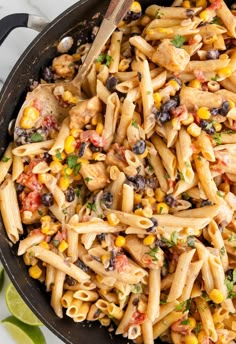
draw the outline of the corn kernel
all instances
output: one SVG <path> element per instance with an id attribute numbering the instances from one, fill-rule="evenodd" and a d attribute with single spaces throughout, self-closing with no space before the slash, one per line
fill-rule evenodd
<path id="1" fill-rule="evenodd" d="M 78 158 L 77 161 L 77 163 L 85 164 L 89 164 L 89 163 L 88 159 L 82 158 Z"/>
<path id="2" fill-rule="evenodd" d="M 207 10 L 203 10 L 199 15 L 200 19 L 204 20 L 202 21 L 207 21 L 211 19 L 211 15 L 210 11 L 206 9 Z"/>
<path id="3" fill-rule="evenodd" d="M 188 325 L 191 330 L 193 330 L 196 326 L 196 322 L 195 318 L 191 317 L 188 318 L 189 322 L 189 325 Z"/>
<path id="4" fill-rule="evenodd" d="M 52 218 L 48 215 L 44 215 L 46 216 L 41 217 L 41 222 L 51 222 L 52 220 Z"/>
<path id="5" fill-rule="evenodd" d="M 76 181 L 78 181 L 82 179 L 81 175 L 79 174 L 75 175 L 77 176 L 73 176 L 73 180 Z"/>
<path id="6" fill-rule="evenodd" d="M 215 129 L 216 132 L 220 132 L 222 129 L 222 124 L 217 122 L 218 123 L 216 123 L 213 125 Z"/>
<path id="7" fill-rule="evenodd" d="M 69 178 L 64 177 L 60 177 L 58 184 L 58 185 L 62 191 L 66 191 L 68 188 L 70 184 L 70 182 Z"/>
<path id="8" fill-rule="evenodd" d="M 160 203 L 158 203 L 157 206 L 157 213 L 160 214 L 168 214 L 169 210 L 169 207 L 166 203 L 162 202 Z"/>
<path id="9" fill-rule="evenodd" d="M 208 337 L 205 331 L 203 331 L 203 330 L 199 332 L 198 337 L 198 342 L 200 343 L 204 343 L 204 340 L 205 342 L 207 338 L 208 340 Z"/>
<path id="10" fill-rule="evenodd" d="M 35 279 L 39 279 L 41 277 L 42 273 L 42 271 L 38 265 L 36 264 L 35 266 L 31 266 L 29 269 L 29 273 L 30 277 L 34 278 Z"/>
<path id="11" fill-rule="evenodd" d="M 61 152 L 60 154 L 53 156 L 53 161 L 60 161 L 60 162 L 64 160 L 65 160 L 66 156 L 65 152 Z"/>
<path id="12" fill-rule="evenodd" d="M 194 137 L 198 137 L 199 136 L 201 132 L 201 128 L 196 124 L 195 123 L 191 123 L 187 128 L 187 130 L 188 134 Z"/>
<path id="13" fill-rule="evenodd" d="M 147 246 L 148 246 L 152 245 L 155 241 L 156 240 L 156 236 L 155 236 L 151 234 L 147 236 L 143 239 L 143 244 Z"/>
<path id="14" fill-rule="evenodd" d="M 66 164 L 64 165 L 63 166 L 61 173 L 62 175 L 67 176 L 71 175 L 73 172 L 73 170 Z"/>
<path id="15" fill-rule="evenodd" d="M 65 152 L 68 154 L 70 154 L 74 152 L 75 150 L 75 139 L 74 137 L 70 135 L 71 136 L 68 136 L 65 140 Z"/>
<path id="16" fill-rule="evenodd" d="M 70 100 L 73 96 L 71 92 L 69 91 L 65 91 L 62 96 L 63 101 L 69 102 Z"/>
<path id="17" fill-rule="evenodd" d="M 231 109 L 235 107 L 235 103 L 231 100 L 228 100 L 229 108 Z"/>
<path id="18" fill-rule="evenodd" d="M 46 241 L 42 241 L 39 245 L 41 247 L 45 249 L 49 249 L 49 245 Z"/>
<path id="19" fill-rule="evenodd" d="M 186 335 L 185 338 L 185 344 L 196 344 L 200 343 L 198 341 L 198 339 L 195 335 L 191 334 L 192 335 Z"/>
<path id="20" fill-rule="evenodd" d="M 201 107 L 197 110 L 197 114 L 200 119 L 204 119 L 206 120 L 211 118 L 211 114 L 207 107 Z"/>
<path id="21" fill-rule="evenodd" d="M 196 79 L 194 79 L 189 82 L 189 87 L 195 88 L 201 90 L 202 89 L 202 85 L 200 81 Z"/>
<path id="22" fill-rule="evenodd" d="M 63 166 L 61 163 L 62 162 L 56 161 L 52 161 L 49 166 L 51 170 L 52 173 L 54 174 L 58 173 L 62 170 Z"/>
<path id="23" fill-rule="evenodd" d="M 100 122 L 102 122 L 102 115 L 100 114 L 95 115 L 92 119 L 91 122 L 92 125 L 96 125 Z"/>
<path id="24" fill-rule="evenodd" d="M 38 175 L 38 179 L 39 183 L 44 184 L 46 183 L 48 176 L 48 174 L 46 173 L 41 173 L 39 174 Z"/>
<path id="25" fill-rule="evenodd" d="M 34 121 L 36 121 L 39 117 L 40 113 L 39 112 L 35 107 L 29 106 L 25 108 L 23 112 L 23 116 L 24 116 L 33 120 Z"/>
<path id="26" fill-rule="evenodd" d="M 81 54 L 77 53 L 76 53 L 72 55 L 74 61 L 79 61 L 81 58 Z"/>
<path id="27" fill-rule="evenodd" d="M 149 203 L 151 206 L 155 204 L 156 203 L 156 199 L 153 197 L 149 197 L 147 198 Z"/>
<path id="28" fill-rule="evenodd" d="M 180 88 L 180 85 L 179 84 L 176 80 L 172 79 L 168 82 L 168 85 L 172 86 L 177 92 Z"/>
<path id="29" fill-rule="evenodd" d="M 182 6 L 185 8 L 191 8 L 191 6 L 190 1 L 186 0 L 187 1 L 183 1 Z"/>
<path id="30" fill-rule="evenodd" d="M 141 202 L 142 196 L 141 194 L 135 193 L 134 196 L 134 203 L 137 204 Z"/>
<path id="31" fill-rule="evenodd" d="M 102 123 L 98 123 L 96 127 L 96 132 L 100 135 L 102 135 L 104 127 Z"/>
<path id="32" fill-rule="evenodd" d="M 142 159 L 147 157 L 148 153 L 149 153 L 148 149 L 145 149 L 145 150 L 143 154 L 138 154 L 138 157 Z"/>
<path id="33" fill-rule="evenodd" d="M 231 67 L 229 66 L 222 68 L 217 71 L 218 76 L 221 78 L 226 78 L 232 75 L 233 71 Z"/>
<path id="34" fill-rule="evenodd" d="M 194 122 L 194 118 L 193 114 L 189 113 L 188 116 L 189 117 L 185 120 L 181 121 L 181 124 L 186 125 L 186 126 L 189 125 Z"/>
<path id="35" fill-rule="evenodd" d="M 225 60 L 229 59 L 229 55 L 225 53 L 223 55 L 222 53 L 219 57 L 219 59 L 224 60 Z"/>
<path id="36" fill-rule="evenodd" d="M 111 213 L 107 215 L 107 218 L 108 222 L 111 226 L 115 226 L 116 225 L 120 222 L 116 214 L 115 213 Z"/>
<path id="37" fill-rule="evenodd" d="M 130 11 L 131 11 L 135 13 L 140 13 L 142 10 L 140 3 L 137 1 L 133 1 L 130 7 Z"/>
<path id="38" fill-rule="evenodd" d="M 123 247 L 125 245 L 126 241 L 125 237 L 119 235 L 116 239 L 115 241 L 115 245 L 118 247 Z"/>
<path id="39" fill-rule="evenodd" d="M 107 254 L 105 254 L 101 256 L 101 260 L 104 266 L 104 264 L 105 264 L 110 260 L 111 256 L 109 253 Z"/>
<path id="40" fill-rule="evenodd" d="M 58 249 L 60 252 L 64 252 L 68 247 L 69 246 L 67 242 L 64 240 L 62 240 L 59 245 L 58 248 Z"/>
<path id="41" fill-rule="evenodd" d="M 224 296 L 222 292 L 218 289 L 212 289 L 210 293 L 209 294 L 210 299 L 215 303 L 218 304 L 222 303 L 224 300 Z"/>
<path id="42" fill-rule="evenodd" d="M 155 106 L 158 110 L 160 110 L 161 102 L 161 98 L 162 98 L 159 92 L 155 92 L 153 95 L 154 102 Z"/>
<path id="43" fill-rule="evenodd" d="M 218 189 L 226 193 L 230 192 L 230 187 L 229 183 L 221 183 L 218 188 L 220 188 Z"/>
<path id="44" fill-rule="evenodd" d="M 160 189 L 162 188 L 157 188 L 155 191 L 155 197 L 158 202 L 163 202 L 165 195 L 165 193 Z"/>
<path id="45" fill-rule="evenodd" d="M 196 7 L 200 7 L 205 8 L 207 7 L 207 0 L 197 0 L 196 3 Z"/>
<path id="46" fill-rule="evenodd" d="M 74 138 L 78 138 L 80 135 L 82 131 L 81 129 L 76 129 L 74 128 L 70 130 L 70 135 L 74 137 Z"/>
<path id="47" fill-rule="evenodd" d="M 93 160 L 98 161 L 105 161 L 106 159 L 106 155 L 100 152 L 95 152 L 97 153 L 93 153 L 92 158 Z"/>
<path id="48" fill-rule="evenodd" d="M 25 116 L 22 116 L 22 117 L 20 121 L 20 127 L 24 129 L 31 129 L 33 127 L 34 123 L 34 121 L 32 119 Z"/>
<path id="49" fill-rule="evenodd" d="M 140 216 L 144 216 L 143 213 L 143 209 L 141 208 L 139 208 L 135 210 L 134 213 L 136 215 Z"/>

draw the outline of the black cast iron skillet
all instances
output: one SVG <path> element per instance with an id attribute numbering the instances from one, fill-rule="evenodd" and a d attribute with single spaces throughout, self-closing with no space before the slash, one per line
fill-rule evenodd
<path id="1" fill-rule="evenodd" d="M 8 127 L 11 120 L 16 117 L 20 108 L 29 89 L 29 79 L 37 80 L 43 67 L 47 66 L 56 54 L 56 42 L 60 40 L 63 36 L 71 35 L 85 42 L 90 33 L 95 23 L 102 19 L 92 19 L 97 12 L 104 14 L 108 5 L 110 0 L 81 0 L 59 16 L 42 31 L 34 40 L 20 57 L 6 81 L 0 94 L 0 156 L 2 155 L 8 144 L 11 139 L 8 133 Z M 110 335 L 105 327 L 101 328 L 98 323 L 75 323 L 67 317 L 60 319 L 55 315 L 50 305 L 50 299 L 43 286 L 29 277 L 26 267 L 22 259 L 17 256 L 17 247 L 10 245 L 7 239 L 1 217 L 0 219 L 0 258 L 11 280 L 25 301 L 44 324 L 62 340 L 68 344 L 89 344 L 93 343 L 100 344 L 127 344 L 129 341 L 120 336 Z M 0 45 L 4 40 L 10 31 L 17 27 L 33 27 L 30 16 L 26 14 L 17 14 L 3 18 L 0 22 Z M 172 1 L 166 0 L 140 0 L 144 8 L 153 3 L 165 6 L 170 5 Z M 228 4 L 233 3 L 233 1 L 228 1 Z"/>

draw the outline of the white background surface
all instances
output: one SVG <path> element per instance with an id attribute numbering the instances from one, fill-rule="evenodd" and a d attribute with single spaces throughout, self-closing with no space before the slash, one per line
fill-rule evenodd
<path id="1" fill-rule="evenodd" d="M 58 15 L 67 8 L 77 2 L 76 0 L 7 0 L 0 0 L 0 19 L 6 15 L 19 12 L 29 13 L 43 16 L 50 20 L 54 19 Z M 37 34 L 32 30 L 23 28 L 14 30 L 0 48 L 0 88 L 14 65 L 14 64 L 26 47 Z M 0 321 L 10 315 L 5 304 L 4 296 L 4 292 L 9 280 L 5 279 L 4 289 L 0 294 Z M 55 336 L 46 328 L 42 327 L 43 332 L 46 338 L 47 344 L 61 344 L 64 343 Z M 13 341 L 1 324 L 0 325 L 0 344 L 16 344 L 14 340 Z"/>

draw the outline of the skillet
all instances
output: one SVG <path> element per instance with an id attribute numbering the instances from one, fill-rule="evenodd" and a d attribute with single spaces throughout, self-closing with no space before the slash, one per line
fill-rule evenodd
<path id="1" fill-rule="evenodd" d="M 39 35 L 32 42 L 19 59 L 13 68 L 4 85 L 0 94 L 0 156 L 2 155 L 8 144 L 11 138 L 8 132 L 9 122 L 16 117 L 21 106 L 29 89 L 29 79 L 38 80 L 42 69 L 47 66 L 56 55 L 56 46 L 58 41 L 64 36 L 70 35 L 74 37 L 76 42 L 79 38 L 85 43 L 90 36 L 93 26 L 101 21 L 101 15 L 97 18 L 95 14 L 105 12 L 110 0 L 81 0 L 57 17 L 54 21 L 47 25 Z M 63 341 L 68 344 L 87 344 L 91 343 L 104 344 L 112 343 L 115 344 L 128 344 L 127 339 L 109 334 L 106 328 L 101 326 L 97 323 L 75 323 L 67 317 L 60 319 L 55 315 L 53 310 L 50 305 L 50 300 L 42 285 L 29 277 L 26 266 L 21 258 L 16 255 L 17 247 L 10 245 L 7 239 L 1 217 L 0 220 L 0 258 L 11 280 L 18 291 L 28 305 L 44 324 L 56 335 Z M 19 27 L 36 26 L 32 22 L 32 18 L 27 14 L 13 14 L 0 20 L 0 45 L 12 29 Z M 172 1 L 166 0 L 141 0 L 142 7 L 144 8 L 153 3 L 165 6 L 170 5 Z M 234 1 L 225 1 L 229 6 Z M 39 28 L 43 23 L 36 22 Z M 161 343 L 157 339 L 154 343 Z"/>

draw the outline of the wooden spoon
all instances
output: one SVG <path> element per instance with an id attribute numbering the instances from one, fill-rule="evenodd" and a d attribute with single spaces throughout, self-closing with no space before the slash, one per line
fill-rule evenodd
<path id="1" fill-rule="evenodd" d="M 60 105 L 53 92 L 55 87 L 62 86 L 73 94 L 78 96 L 82 101 L 81 90 L 81 86 L 91 67 L 95 59 L 100 53 L 104 45 L 117 27 L 117 26 L 129 9 L 132 2 L 132 0 L 111 0 L 108 8 L 99 30 L 91 47 L 85 59 L 83 64 L 80 68 L 78 73 L 72 81 L 59 83 L 47 84 L 41 84 L 34 89 L 33 91 L 28 93 L 26 99 L 21 108 L 16 119 L 15 128 L 19 127 L 20 121 L 23 115 L 24 109 L 28 106 L 32 106 L 32 104 L 40 104 L 41 112 L 41 119 L 48 114 L 53 114 L 59 123 L 68 115 L 69 108 L 66 108 Z M 15 129 L 14 136 L 14 141 L 18 137 Z"/>

